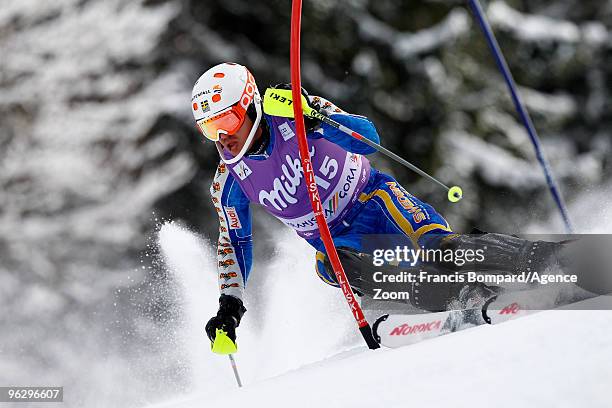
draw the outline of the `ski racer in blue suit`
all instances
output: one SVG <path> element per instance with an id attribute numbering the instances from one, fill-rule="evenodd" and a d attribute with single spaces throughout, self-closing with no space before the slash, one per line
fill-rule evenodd
<path id="1" fill-rule="evenodd" d="M 246 310 L 242 301 L 252 264 L 253 243 L 250 204 L 254 201 L 294 230 L 316 249 L 316 273 L 328 285 L 339 286 L 330 266 L 314 218 L 301 171 L 293 120 L 262 114 L 261 100 L 253 77 L 246 68 L 237 64 L 226 63 L 213 67 L 202 75 L 194 87 L 192 101 L 195 120 L 204 136 L 215 142 L 221 158 L 210 191 L 220 224 L 218 246 L 219 283 L 221 294 L 218 313 L 207 323 L 206 330 L 212 341 L 220 327 L 234 340 L 236 328 Z M 453 233 L 449 224 L 433 207 L 409 193 L 391 176 L 373 168 L 365 156 L 374 152 L 373 148 L 324 123 L 308 120 L 307 130 L 313 165 L 331 234 L 350 283 L 358 294 L 372 296 L 375 283 L 372 278 L 372 247 L 365 248 L 366 237 L 377 235 L 403 237 L 403 244 L 416 248 L 443 248 L 464 249 L 475 245 L 470 237 Z M 528 259 L 515 257 L 516 248 L 533 254 L 541 250 L 532 247 L 530 242 L 495 234 L 484 234 L 483 243 L 499 248 L 500 257 L 479 267 L 501 268 L 513 273 L 522 267 Z M 347 113 L 323 98 L 307 96 L 309 103 L 317 110 L 379 144 L 380 137 L 373 123 L 365 117 Z M 450 298 L 458 296 L 465 285 L 409 286 L 411 305 L 427 310 L 440 310 L 445 308 Z M 452 265 L 446 265 L 450 274 L 458 270 Z M 516 260 L 510 264 L 498 260 Z"/>
<path id="2" fill-rule="evenodd" d="M 346 247 L 361 251 L 363 237 L 372 234 L 403 234 L 409 237 L 412 243 L 419 246 L 423 245 L 429 237 L 450 234 L 451 229 L 447 221 L 429 205 L 409 193 L 391 176 L 371 168 L 368 182 L 357 202 L 353 204 L 344 218 L 332 231 L 333 240 L 337 247 Z M 242 297 L 242 291 L 250 273 L 252 262 L 252 224 L 249 200 L 236 182 L 236 178 L 226 170 L 226 166 L 221 163 L 214 180 L 211 189 L 215 204 L 222 208 L 231 208 L 230 213 L 220 213 L 222 218 L 221 241 L 231 244 L 220 248 L 220 263 L 232 258 L 228 255 L 235 254 L 240 279 L 223 281 L 226 286 L 236 282 L 238 285 L 223 288 L 223 293 Z M 365 117 L 347 114 L 320 97 L 313 97 L 313 104 L 325 106 L 324 110 L 331 112 L 330 117 L 340 123 L 359 132 L 370 140 L 379 143 L 379 136 L 373 124 Z M 326 138 L 349 152 L 364 155 L 374 153 L 374 149 L 326 124 L 309 128 L 308 139 Z M 317 251 L 316 272 L 325 283 L 337 286 L 335 275 L 324 267 L 325 249 L 321 238 L 306 239 Z M 275 139 L 273 133 L 267 135 L 266 146 L 260 146 L 247 156 L 254 160 L 264 160 L 270 155 Z M 266 121 L 270 120 L 270 115 L 263 115 Z"/>

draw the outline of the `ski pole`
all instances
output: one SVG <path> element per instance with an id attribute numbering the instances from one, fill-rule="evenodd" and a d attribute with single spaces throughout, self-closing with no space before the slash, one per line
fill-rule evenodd
<path id="1" fill-rule="evenodd" d="M 242 383 L 238 372 L 237 367 L 233 354 L 228 354 L 229 359 L 233 370 L 238 387 L 242 387 Z"/>
<path id="2" fill-rule="evenodd" d="M 437 179 L 406 160 L 379 144 L 372 141 L 360 134 L 334 120 L 313 108 L 308 105 L 306 99 L 302 94 L 302 107 L 305 114 L 310 117 L 321 121 L 364 143 L 410 169 L 440 186 L 446 190 L 448 200 L 454 203 L 462 199 L 462 189 L 458 186 L 449 187 Z M 264 112 L 271 115 L 276 116 L 289 117 L 293 118 L 291 90 L 268 88 L 265 93 L 264 100 Z"/>
<path id="3" fill-rule="evenodd" d="M 407 167 L 422 176 L 439 185 L 447 191 L 448 200 L 454 203 L 462 199 L 462 189 L 458 186 L 449 187 L 434 177 L 419 168 L 381 145 L 374 142 L 345 126 L 335 121 L 322 113 L 313 109 L 309 116 L 318 119 L 327 124 L 361 141 L 399 163 Z"/>
<path id="4" fill-rule="evenodd" d="M 223 354 L 228 355 L 234 374 L 238 387 L 242 387 L 242 385 L 235 360 L 233 356 L 238 350 L 237 345 L 227 334 L 227 332 L 222 329 L 216 329 L 215 339 L 211 342 L 211 351 L 218 354 Z"/>
<path id="5" fill-rule="evenodd" d="M 571 221 L 562 196 L 560 193 L 552 174 L 550 167 L 544 155 L 536 130 L 517 89 L 516 84 L 498 43 L 482 8 L 478 0 L 467 0 L 480 26 L 490 48 L 499 69 L 503 76 L 509 90 L 516 109 L 532 142 L 538 160 L 543 170 L 550 191 L 561 215 L 568 233 L 573 233 Z"/>

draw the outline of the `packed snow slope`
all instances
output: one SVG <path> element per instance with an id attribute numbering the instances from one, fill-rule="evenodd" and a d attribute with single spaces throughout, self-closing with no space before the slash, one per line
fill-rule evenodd
<path id="1" fill-rule="evenodd" d="M 185 323 L 181 334 L 186 352 L 191 354 L 192 387 L 184 401 L 170 401 L 153 407 L 177 408 L 222 406 L 249 407 L 290 405 L 294 407 L 329 406 L 347 407 L 384 406 L 472 407 L 477 406 L 524 407 L 553 405 L 557 407 L 597 407 L 612 406 L 612 399 L 606 387 L 612 375 L 612 310 L 559 310 L 542 312 L 495 326 L 482 326 L 398 349 L 366 350 L 339 291 L 325 286 L 313 274 L 311 249 L 289 232 L 279 237 L 279 252 L 270 257 L 268 264 L 253 270 L 246 301 L 248 311 L 239 330 L 239 352 L 235 355 L 245 387 L 237 389 L 228 358 L 211 353 L 203 331 L 204 322 L 216 312 L 218 294 L 214 253 L 210 245 L 175 224 L 168 224 L 161 229 L 160 246 L 169 265 L 183 285 Z M 612 309 L 612 296 L 588 300 L 586 305 L 593 309 Z"/>
<path id="2" fill-rule="evenodd" d="M 249 384 L 239 390 L 211 392 L 193 399 L 159 406 L 177 408 L 210 407 L 220 406 L 239 407 L 287 406 L 296 407 L 330 406 L 337 407 L 512 407 L 608 407 L 612 405 L 612 397 L 609 391 L 609 380 L 612 376 L 612 311 L 594 311 L 556 310 L 544 312 L 494 326 L 483 326 L 441 337 L 403 348 L 372 351 L 361 349 L 261 382 Z M 229 365 L 218 372 L 218 376 L 232 376 Z M 612 298 L 607 298 L 608 308 Z"/>
<path id="3" fill-rule="evenodd" d="M 371 351 L 365 348 L 341 292 L 318 281 L 313 269 L 314 251 L 291 231 L 279 231 L 276 243 L 277 252 L 256 261 L 247 287 L 246 306 L 248 310 L 239 329 L 239 351 L 235 358 L 245 387 L 237 388 L 227 357 L 211 354 L 203 329 L 205 321 L 216 312 L 218 299 L 216 256 L 212 245 L 176 224 L 165 224 L 160 231 L 159 245 L 167 265 L 180 284 L 184 323 L 178 336 L 191 363 L 191 386 L 183 400 L 172 399 L 150 408 L 300 406 L 369 407 L 544 407 L 611 407 L 612 403 L 609 387 L 612 370 L 612 295 L 584 301 L 584 310 L 557 310 L 542 312 L 494 326 L 481 326 L 402 348 Z M 571 213 L 580 215 L 586 208 L 599 223 L 582 223 L 578 232 L 605 233 L 612 231 L 611 210 L 607 204 L 612 189 L 608 186 L 571 204 Z M 552 219 L 531 227 L 534 234 L 562 226 L 555 214 Z"/>

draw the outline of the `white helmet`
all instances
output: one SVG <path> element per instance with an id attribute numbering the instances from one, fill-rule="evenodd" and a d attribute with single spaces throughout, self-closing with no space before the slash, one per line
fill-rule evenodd
<path id="1" fill-rule="evenodd" d="M 201 75 L 194 85 L 192 93 L 192 104 L 193 114 L 199 129 L 206 138 L 215 142 L 222 160 L 227 164 L 233 164 L 240 160 L 249 148 L 259 126 L 262 117 L 261 98 L 253 76 L 246 67 L 233 63 L 222 63 L 211 68 Z M 225 159 L 220 145 L 218 141 L 221 133 L 232 134 L 236 132 L 244 122 L 249 106 L 253 101 L 257 115 L 251 130 L 244 145 L 238 155 L 231 159 Z"/>

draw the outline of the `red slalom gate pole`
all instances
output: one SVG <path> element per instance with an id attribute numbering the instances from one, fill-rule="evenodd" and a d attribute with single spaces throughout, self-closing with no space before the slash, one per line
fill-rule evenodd
<path id="1" fill-rule="evenodd" d="M 306 134 L 301 99 L 300 41 L 300 33 L 302 0 L 293 0 L 292 5 L 290 58 L 291 78 L 295 124 L 302 166 L 311 204 L 315 215 L 320 234 L 338 282 L 356 320 L 360 331 L 366 343 L 370 349 L 376 349 L 380 347 L 378 343 L 374 338 L 371 328 L 365 317 L 361 308 L 356 299 L 345 273 L 339 258 L 324 215 L 312 165 Z"/>

